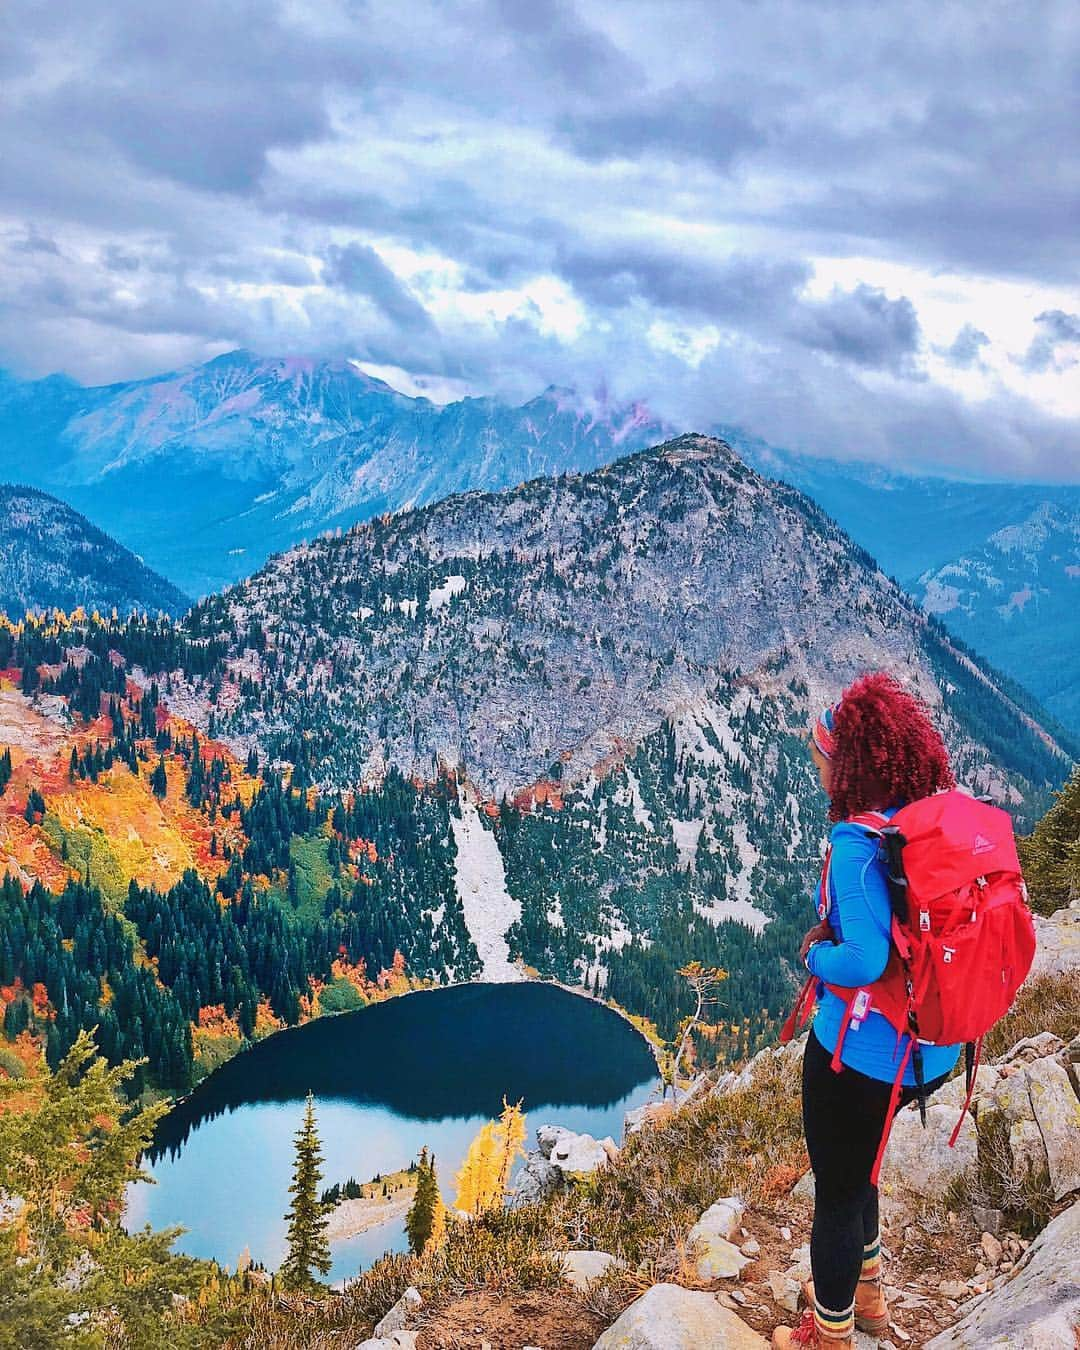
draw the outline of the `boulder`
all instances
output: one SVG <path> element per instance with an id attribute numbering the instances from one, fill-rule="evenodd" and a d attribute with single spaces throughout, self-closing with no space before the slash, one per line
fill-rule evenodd
<path id="1" fill-rule="evenodd" d="M 515 1207 L 538 1202 L 557 1189 L 562 1178 L 562 1172 L 539 1154 L 530 1154 L 515 1178 L 514 1192 L 510 1207 Z"/>
<path id="2" fill-rule="evenodd" d="M 977 1300 L 958 1323 L 927 1343 L 926 1350 L 1067 1350 L 1076 1350 L 1080 1315 L 1080 1201 L 1059 1216 L 1035 1239 L 1025 1258 L 1006 1282 Z"/>
<path id="3" fill-rule="evenodd" d="M 1031 1121 L 1035 1119 L 1030 1099 L 1028 1084 L 1028 1066 L 1025 1064 L 1000 1077 L 986 1097 L 984 1105 L 986 1109 L 1001 1113 L 1011 1125 L 1024 1120 Z"/>
<path id="4" fill-rule="evenodd" d="M 881 1173 L 882 1191 L 889 1196 L 905 1194 L 922 1199 L 940 1199 L 952 1182 L 975 1167 L 977 1159 L 977 1131 L 970 1113 L 965 1117 L 954 1149 L 947 1145 L 957 1122 L 957 1109 L 933 1100 L 927 1109 L 927 1127 L 923 1129 L 917 1107 L 909 1107 L 899 1112 L 894 1122 Z"/>
<path id="5" fill-rule="evenodd" d="M 1010 1063 L 1016 1060 L 1023 1060 L 1027 1062 L 1057 1053 L 1063 1046 L 1062 1040 L 1049 1031 L 1043 1031 L 1035 1036 L 1024 1038 L 1015 1044 L 1002 1058 L 1002 1063 Z"/>
<path id="6" fill-rule="evenodd" d="M 666 1104 L 658 1102 L 650 1102 L 625 1113 L 623 1126 L 624 1140 L 642 1129 L 644 1125 L 664 1115 L 672 1109 Z"/>
<path id="7" fill-rule="evenodd" d="M 959 1112 L 967 1095 L 965 1074 L 961 1071 L 935 1092 L 932 1099 L 933 1103 L 947 1105 Z M 976 1077 L 972 1101 L 977 1102 L 993 1089 L 1000 1075 L 998 1066 L 980 1064 Z"/>
<path id="8" fill-rule="evenodd" d="M 551 1165 L 564 1174 L 590 1173 L 607 1165 L 610 1156 L 609 1147 L 617 1153 L 617 1147 L 612 1140 L 599 1141 L 587 1133 L 580 1134 L 557 1127 L 543 1127 L 536 1132 L 540 1149 Z"/>
<path id="9" fill-rule="evenodd" d="M 356 1346 L 354 1350 L 417 1350 L 418 1331 L 412 1331 L 398 1330 L 388 1336 L 378 1336 L 367 1339 Z"/>
<path id="10" fill-rule="evenodd" d="M 1035 916 L 1035 924 L 1037 945 L 1031 975 L 1064 974 L 1080 967 L 1080 900 L 1075 900 L 1067 907 L 1056 911 L 1051 917 Z"/>
<path id="11" fill-rule="evenodd" d="M 396 1332 L 404 1329 L 411 1314 L 417 1312 L 422 1305 L 422 1299 L 418 1289 L 410 1286 L 374 1328 L 375 1338 L 389 1338 Z"/>
<path id="12" fill-rule="evenodd" d="M 706 1210 L 688 1234 L 688 1243 L 694 1256 L 696 1273 L 701 1280 L 737 1278 L 751 1258 L 743 1254 L 730 1239 L 741 1221 L 744 1210 L 743 1202 L 737 1197 L 726 1197 L 720 1199 Z"/>
<path id="13" fill-rule="evenodd" d="M 1036 1175 L 1047 1167 L 1047 1157 L 1040 1129 L 1033 1118 L 1017 1120 L 1009 1129 L 1009 1147 L 1014 1167 L 1018 1173 L 1028 1172 Z"/>
<path id="14" fill-rule="evenodd" d="M 1032 1108 L 1046 1152 L 1054 1198 L 1060 1200 L 1080 1187 L 1080 1104 L 1065 1068 L 1055 1059 L 1045 1057 L 1027 1067 L 1028 1086 Z"/>
<path id="15" fill-rule="evenodd" d="M 627 1308 L 595 1343 L 594 1350 L 766 1350 L 767 1342 L 713 1295 L 668 1284 L 654 1286 Z"/>
<path id="16" fill-rule="evenodd" d="M 807 1171 L 795 1185 L 790 1193 L 792 1199 L 813 1209 L 815 1203 L 816 1195 L 816 1185 L 813 1171 Z"/>
<path id="17" fill-rule="evenodd" d="M 556 1142 L 562 1138 L 573 1133 L 562 1126 L 546 1124 L 537 1128 L 536 1135 L 539 1151 L 542 1157 L 546 1159 L 550 1158 L 551 1153 Z"/>
<path id="18" fill-rule="evenodd" d="M 589 1250 L 571 1250 L 556 1254 L 563 1263 L 565 1280 L 576 1288 L 583 1289 L 591 1282 L 604 1274 L 613 1266 L 618 1266 L 622 1263 L 609 1253 Z"/>

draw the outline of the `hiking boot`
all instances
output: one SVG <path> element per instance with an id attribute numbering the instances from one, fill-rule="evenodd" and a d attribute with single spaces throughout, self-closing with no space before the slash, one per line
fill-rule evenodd
<path id="1" fill-rule="evenodd" d="M 858 1329 L 868 1333 L 880 1335 L 888 1329 L 890 1320 L 882 1282 L 879 1278 L 872 1281 L 859 1281 L 855 1295 L 855 1323 Z M 812 1280 L 807 1280 L 803 1287 L 804 1298 L 809 1310 L 814 1306 L 814 1285 Z"/>
<path id="2" fill-rule="evenodd" d="M 839 1332 L 824 1328 L 816 1318 L 813 1310 L 807 1307 L 798 1326 L 794 1328 L 778 1327 L 773 1332 L 771 1342 L 772 1350 L 807 1350 L 812 1347 L 816 1350 L 855 1350 L 855 1338 L 849 1322 L 847 1331 Z"/>

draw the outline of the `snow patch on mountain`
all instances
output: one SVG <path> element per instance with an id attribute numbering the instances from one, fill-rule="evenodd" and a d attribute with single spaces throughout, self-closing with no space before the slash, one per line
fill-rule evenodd
<path id="1" fill-rule="evenodd" d="M 460 816 L 451 814 L 451 824 L 456 848 L 455 889 L 463 909 L 466 926 L 482 964 L 482 980 L 492 982 L 511 982 L 523 978 L 520 968 L 511 961 L 506 932 L 521 916 L 521 905 L 507 890 L 504 864 L 494 834 L 482 824 L 474 803 L 462 792 L 459 802 Z"/>
<path id="2" fill-rule="evenodd" d="M 460 593 L 465 589 L 466 581 L 465 577 L 459 574 L 454 574 L 446 577 L 442 586 L 432 589 L 429 596 L 428 606 L 429 612 L 435 612 L 450 601 L 451 597 Z"/>
<path id="3" fill-rule="evenodd" d="M 670 822 L 674 841 L 678 854 L 680 868 L 692 871 L 698 843 L 704 824 L 704 819 L 683 820 L 672 818 Z"/>
<path id="4" fill-rule="evenodd" d="M 758 935 L 762 933 L 769 921 L 769 916 L 757 909 L 750 901 L 742 899 L 720 899 L 706 906 L 695 903 L 695 910 L 704 918 L 715 924 L 727 921 L 739 923 L 751 929 Z"/>

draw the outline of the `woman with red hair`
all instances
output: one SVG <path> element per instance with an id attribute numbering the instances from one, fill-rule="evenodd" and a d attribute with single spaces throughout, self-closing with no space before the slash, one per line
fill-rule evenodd
<path id="1" fill-rule="evenodd" d="M 830 801 L 829 816 L 834 823 L 818 897 L 819 922 L 805 937 L 799 954 L 818 983 L 816 1015 L 808 1037 L 803 1066 L 803 1121 L 815 1185 L 815 1209 L 811 1242 L 812 1284 L 807 1286 L 808 1306 L 799 1328 L 777 1328 L 772 1340 L 776 1350 L 797 1346 L 853 1347 L 855 1326 L 880 1334 L 890 1321 L 882 1289 L 877 1190 L 870 1177 L 889 1114 L 892 1086 L 911 1037 L 898 1033 L 873 1004 L 843 1034 L 847 1004 L 829 986 L 862 990 L 881 978 L 889 958 L 891 914 L 884 862 L 879 852 L 879 827 L 903 805 L 955 785 L 945 746 L 922 703 L 886 673 L 874 673 L 858 680 L 814 723 L 809 750 Z M 960 1046 L 921 1046 L 926 1093 L 936 1090 L 956 1066 Z M 903 1080 L 902 1104 L 914 1099 L 916 1082 L 910 1059 Z M 838 1073 L 832 1067 L 838 1041 L 841 1049 Z"/>

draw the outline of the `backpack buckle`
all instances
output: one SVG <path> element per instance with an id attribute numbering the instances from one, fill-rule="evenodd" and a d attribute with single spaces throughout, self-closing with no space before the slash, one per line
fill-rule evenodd
<path id="1" fill-rule="evenodd" d="M 943 950 L 943 960 L 945 964 L 950 964 L 955 954 L 955 949 L 945 947 Z"/>
<path id="2" fill-rule="evenodd" d="M 920 911 L 919 920 L 920 932 L 931 932 L 931 919 L 930 912 L 924 909 Z"/>

